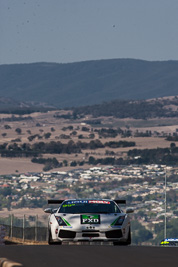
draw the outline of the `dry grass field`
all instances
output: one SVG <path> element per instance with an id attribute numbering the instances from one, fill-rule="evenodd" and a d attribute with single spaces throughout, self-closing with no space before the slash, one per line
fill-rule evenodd
<path id="1" fill-rule="evenodd" d="M 28 143 L 32 144 L 38 142 L 60 141 L 63 143 L 68 143 L 71 139 L 75 142 L 81 141 L 84 142 L 90 142 L 89 134 L 94 133 L 95 135 L 94 139 L 99 139 L 98 133 L 94 132 L 96 126 L 92 126 L 85 124 L 85 120 L 90 118 L 88 117 L 74 121 L 56 118 L 54 117 L 55 111 L 51 111 L 46 113 L 35 113 L 23 116 L 24 120 L 18 121 L 7 121 L 7 117 L 11 119 L 12 115 L 6 114 L 0 114 L 0 144 L 6 143 L 10 144 L 17 143 L 17 144 Z M 96 128 L 116 128 L 120 127 L 123 129 L 128 129 L 135 133 L 137 131 L 142 132 L 150 131 L 169 134 L 173 134 L 178 128 L 178 122 L 177 118 L 165 119 L 166 118 L 146 120 L 121 119 L 101 117 L 101 125 L 97 125 Z M 27 172 L 41 172 L 43 168 L 42 164 L 31 163 L 31 158 L 4 158 L 0 157 L 0 174 L 24 173 Z M 125 153 L 132 148 L 119 148 L 113 149 L 104 147 L 105 148 L 94 150 L 83 150 L 82 153 L 76 154 L 44 154 L 43 158 L 51 158 L 55 157 L 59 161 L 65 160 L 70 161 L 76 160 L 81 161 L 92 154 L 96 158 L 106 157 L 105 150 L 114 151 L 118 157 L 124 157 Z M 165 138 L 153 136 L 151 137 L 137 137 L 121 138 L 121 136 L 117 136 L 116 138 L 100 138 L 100 141 L 104 143 L 110 141 L 133 141 L 137 144 L 134 148 L 141 149 L 150 148 L 162 148 L 169 147 L 171 142 L 165 140 Z M 39 135 L 31 141 L 27 138 L 34 135 Z M 82 131 L 83 125 L 90 129 L 90 131 Z M 51 135 L 48 139 L 44 138 L 46 133 L 50 133 Z M 73 167 L 64 167 L 59 169 L 62 170 L 70 169 Z M 63 114 L 67 111 L 58 111 L 57 114 Z M 21 128 L 21 133 L 17 134 L 17 128 Z M 78 133 L 75 135 L 71 134 L 74 130 Z M 60 136 L 65 135 L 69 137 L 65 139 Z M 79 135 L 83 135 L 82 139 L 77 138 Z M 73 129 L 68 129 L 69 125 L 73 127 Z M 86 168 L 89 167 L 85 165 L 82 167 Z M 29 115 L 32 119 L 27 119 Z M 19 117 L 17 114 L 15 117 Z"/>
<path id="2" fill-rule="evenodd" d="M 0 210 L 0 217 L 5 218 L 7 218 L 9 215 L 13 214 L 14 216 L 22 219 L 24 215 L 24 213 L 27 218 L 30 216 L 34 216 L 38 215 L 38 219 L 40 219 L 40 221 L 44 221 L 43 220 L 47 222 L 47 217 L 49 216 L 45 213 L 44 212 L 42 208 L 36 208 L 30 209 L 28 208 L 14 209 L 10 211 L 5 208 L 6 209 Z"/>

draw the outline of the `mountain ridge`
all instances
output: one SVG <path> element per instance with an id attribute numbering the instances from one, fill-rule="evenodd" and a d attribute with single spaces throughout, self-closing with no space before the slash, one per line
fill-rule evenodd
<path id="1" fill-rule="evenodd" d="M 170 61 L 149 61 L 133 59 L 105 59 L 100 60 L 96 60 L 68 63 L 49 63 L 45 62 L 33 63 L 0 65 L 0 97 L 5 97 L 13 99 L 17 101 L 31 101 L 42 102 L 60 108 L 90 105 L 97 104 L 115 99 L 128 100 L 147 99 L 174 95 L 178 95 L 178 61 L 168 60 Z"/>

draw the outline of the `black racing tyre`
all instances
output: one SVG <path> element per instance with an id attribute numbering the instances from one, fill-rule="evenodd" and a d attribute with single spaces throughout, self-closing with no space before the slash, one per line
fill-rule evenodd
<path id="1" fill-rule="evenodd" d="M 129 228 L 129 232 L 128 237 L 126 241 L 127 242 L 113 242 L 113 245 L 116 246 L 127 246 L 131 244 L 131 232 Z"/>
<path id="2" fill-rule="evenodd" d="M 51 245 L 55 243 L 53 242 L 52 239 L 51 231 L 49 229 L 48 240 L 48 244 Z"/>
<path id="3" fill-rule="evenodd" d="M 131 244 L 131 232 L 129 227 L 129 232 L 126 244 L 129 245 Z"/>
<path id="4" fill-rule="evenodd" d="M 51 232 L 49 229 L 48 240 L 48 244 L 51 245 L 62 245 L 62 242 L 58 241 L 60 242 L 53 242 Z"/>

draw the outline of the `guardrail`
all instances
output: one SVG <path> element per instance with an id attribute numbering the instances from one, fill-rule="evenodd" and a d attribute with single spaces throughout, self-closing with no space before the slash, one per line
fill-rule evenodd
<path id="1" fill-rule="evenodd" d="M 5 229 L 5 236 L 11 239 L 13 238 L 17 238 L 22 239 L 22 241 L 28 240 L 39 241 L 47 241 L 48 235 L 47 227 L 25 227 L 25 228 L 13 226 L 14 227 L 7 226 L 9 225 L 3 225 L 3 226 Z"/>
<path id="2" fill-rule="evenodd" d="M 21 239 L 23 243 L 25 240 L 38 241 L 47 241 L 48 237 L 48 231 L 47 227 L 23 227 L 25 228 L 20 227 L 5 225 L 0 225 L 0 228 L 4 227 L 3 228 L 3 230 L 1 230 L 1 239 L 5 238 L 3 237 L 8 237 L 9 240 L 14 238 Z M 3 242 L 2 240 L 1 242 Z"/>
<path id="3" fill-rule="evenodd" d="M 48 230 L 47 226 L 45 226 L 39 221 L 38 220 L 38 216 L 35 216 L 35 219 L 33 223 L 31 221 L 29 224 L 29 221 L 24 215 L 22 219 L 16 218 L 12 214 L 4 223 L 0 222 L 0 244 L 3 244 L 5 236 L 8 240 L 16 239 L 20 239 L 22 243 L 23 242 L 27 241 L 26 240 L 30 241 L 39 242 L 46 242 L 48 239 Z"/>

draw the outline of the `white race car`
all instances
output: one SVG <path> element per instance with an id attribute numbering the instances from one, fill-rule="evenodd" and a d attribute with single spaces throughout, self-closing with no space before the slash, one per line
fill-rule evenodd
<path id="1" fill-rule="evenodd" d="M 117 204 L 124 204 L 127 202 L 125 200 L 121 200 L 85 199 L 72 199 L 70 200 L 48 200 L 48 204 L 62 204 L 56 209 L 49 208 L 44 210 L 47 213 L 52 213 L 49 217 L 49 237 L 48 242 L 50 245 L 55 243 L 62 244 L 63 241 L 84 242 L 82 241 L 95 242 L 105 242 L 103 241 L 111 242 L 115 245 L 131 245 L 131 235 L 130 220 L 128 214 L 133 212 L 133 208 L 127 208 L 125 214 Z"/>

